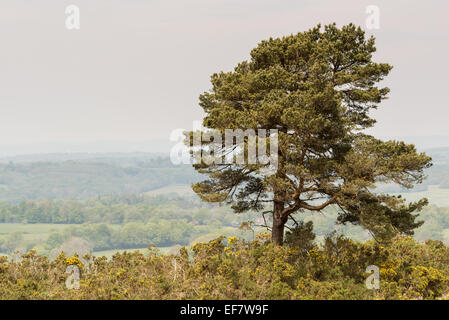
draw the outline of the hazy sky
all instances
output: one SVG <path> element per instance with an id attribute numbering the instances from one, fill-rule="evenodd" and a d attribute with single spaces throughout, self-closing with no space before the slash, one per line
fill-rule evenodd
<path id="1" fill-rule="evenodd" d="M 395 66 L 386 83 L 392 90 L 390 96 L 375 113 L 378 123 L 373 133 L 384 136 L 449 135 L 448 103 L 449 1 L 338 1 L 194 0 L 164 1 L 144 0 L 38 0 L 0 0 L 0 145 L 43 142 L 166 139 L 174 128 L 191 128 L 192 121 L 201 119 L 202 114 L 197 102 L 200 93 L 209 89 L 209 77 L 213 72 L 230 70 L 240 61 L 248 59 L 250 50 L 261 40 L 303 31 L 318 24 L 336 22 L 339 26 L 352 22 L 365 28 L 367 5 L 377 5 L 380 10 L 380 29 L 366 31 L 376 36 L 378 52 L 375 59 Z M 72 3 L 80 8 L 81 30 L 67 30 L 65 9 Z"/>

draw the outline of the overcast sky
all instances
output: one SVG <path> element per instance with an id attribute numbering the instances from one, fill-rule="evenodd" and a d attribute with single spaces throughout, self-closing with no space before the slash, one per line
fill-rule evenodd
<path id="1" fill-rule="evenodd" d="M 391 88 L 390 99 L 382 103 L 374 115 L 379 120 L 372 134 L 383 136 L 449 135 L 448 85 L 449 29 L 449 2 L 445 0 L 421 1 L 342 1 L 190 0 L 75 0 L 71 1 L 59 0 L 0 0 L 0 145 L 46 142 L 90 142 L 94 141 L 167 139 L 172 130 L 178 128 L 191 129 L 192 121 L 201 119 L 202 113 L 198 103 L 198 95 L 209 88 L 209 77 L 214 72 L 231 70 L 238 62 L 248 59 L 250 50 L 261 40 L 307 30 L 319 23 L 325 24 L 335 22 L 340 26 L 352 22 L 366 29 L 367 5 L 377 5 L 380 10 L 380 29 L 366 31 L 376 36 L 378 52 L 374 59 L 392 64 L 394 68 L 385 84 Z M 80 8 L 81 30 L 67 30 L 65 9 L 72 3 Z"/>

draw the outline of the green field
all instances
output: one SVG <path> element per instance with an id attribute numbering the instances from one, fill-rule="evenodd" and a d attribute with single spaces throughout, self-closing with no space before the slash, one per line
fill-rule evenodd
<path id="1" fill-rule="evenodd" d="M 0 239 L 6 237 L 10 234 L 15 232 L 19 232 L 23 233 L 24 239 L 27 240 L 45 240 L 50 233 L 60 231 L 72 225 L 70 224 L 32 224 L 10 223 L 0 223 Z"/>
<path id="2" fill-rule="evenodd" d="M 181 196 L 187 196 L 194 195 L 194 193 L 191 188 L 190 185 L 171 185 L 173 186 L 169 186 L 153 190 L 145 193 L 145 194 L 153 196 L 158 195 L 165 195 L 173 193 L 175 193 Z"/>

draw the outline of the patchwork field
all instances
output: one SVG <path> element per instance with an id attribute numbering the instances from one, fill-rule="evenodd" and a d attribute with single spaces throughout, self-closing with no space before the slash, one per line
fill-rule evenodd
<path id="1" fill-rule="evenodd" d="M 429 200 L 429 204 L 433 204 L 439 207 L 449 207 L 449 189 L 443 189 L 433 185 L 432 186 L 428 186 L 428 190 L 419 192 L 401 193 L 391 193 L 394 195 L 400 195 L 409 201 L 416 201 L 420 199 L 425 197 Z"/>
<path id="2" fill-rule="evenodd" d="M 44 245 L 46 241 L 52 233 L 60 233 L 65 229 L 72 226 L 79 227 L 79 224 L 55 224 L 37 223 L 33 224 L 17 223 L 0 223 L 0 242 L 6 242 L 15 233 L 20 234 L 24 242 L 32 242 L 36 244 L 33 248 L 40 253 L 44 253 Z M 236 236 L 251 240 L 254 236 L 252 231 L 245 231 L 239 230 L 238 225 L 228 226 L 218 225 L 214 226 L 210 224 L 206 225 L 196 224 L 195 228 L 200 235 L 191 239 L 187 246 L 190 246 L 198 242 L 206 242 L 221 236 Z M 431 186 L 425 191 L 419 192 L 401 193 L 400 195 L 410 201 L 415 201 L 424 197 L 429 198 L 429 203 L 441 207 L 449 207 L 449 189 L 443 189 L 436 186 Z M 432 236 L 447 242 L 449 238 L 449 230 L 447 226 L 443 226 L 437 221 L 433 222 L 427 216 L 425 225 L 421 228 L 425 232 L 417 231 L 418 238 L 428 237 Z M 145 193 L 152 196 L 159 195 L 176 194 L 182 197 L 194 195 L 189 185 L 173 185 Z M 105 256 L 110 259 L 115 253 L 127 251 L 128 252 L 139 251 L 143 253 L 148 253 L 147 248 L 143 245 L 141 248 L 133 249 L 120 249 L 93 251 L 92 254 L 96 256 Z M 324 235 L 328 233 L 328 227 L 322 228 L 329 223 L 319 222 L 326 217 L 314 218 L 314 226 L 317 232 L 317 242 L 321 242 Z M 181 246 L 178 244 L 160 247 L 158 249 L 162 254 L 171 253 L 176 253 Z M 360 240 L 357 232 L 351 230 L 351 226 L 347 226 L 344 233 L 353 238 Z M 108 226 L 115 230 L 120 228 L 120 225 L 108 224 Z M 255 233 L 266 231 L 261 228 L 255 228 Z M 178 212 L 177 207 L 172 207 L 169 212 Z M 0 255 L 7 255 L 5 251 L 0 250 Z M 199 216 L 194 219 L 202 219 Z M 438 234 L 437 229 L 441 229 Z"/>

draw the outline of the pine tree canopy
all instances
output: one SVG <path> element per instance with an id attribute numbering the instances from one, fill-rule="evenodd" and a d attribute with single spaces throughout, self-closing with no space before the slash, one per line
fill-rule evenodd
<path id="1" fill-rule="evenodd" d="M 374 37 L 366 37 L 362 29 L 351 24 L 339 28 L 334 24 L 323 26 L 319 25 L 307 31 L 292 35 L 263 41 L 251 51 L 249 61 L 240 62 L 231 72 L 222 72 L 211 75 L 212 89 L 200 96 L 200 105 L 205 113 L 203 124 L 204 128 L 215 129 L 224 137 L 225 129 L 276 129 L 278 133 L 277 170 L 267 170 L 267 164 L 208 163 L 204 161 L 194 164 L 195 170 L 208 176 L 207 180 L 195 184 L 191 187 L 204 201 L 230 203 L 235 212 L 256 211 L 271 218 L 272 241 L 282 245 L 285 225 L 291 218 L 293 222 L 305 210 L 319 212 L 329 206 L 339 209 L 338 223 L 352 223 L 366 228 L 377 238 L 386 239 L 398 233 L 411 234 L 422 222 L 417 221 L 417 213 L 427 202 L 427 198 L 411 204 L 402 198 L 374 192 L 378 183 L 396 183 L 408 189 L 425 178 L 424 169 L 431 167 L 431 158 L 423 153 L 418 153 L 414 145 L 398 141 L 382 141 L 363 132 L 376 123 L 370 114 L 388 95 L 389 89 L 378 85 L 393 68 L 388 64 L 371 61 L 376 50 Z M 202 146 L 212 145 L 216 148 L 225 148 L 224 144 L 211 142 Z"/>

